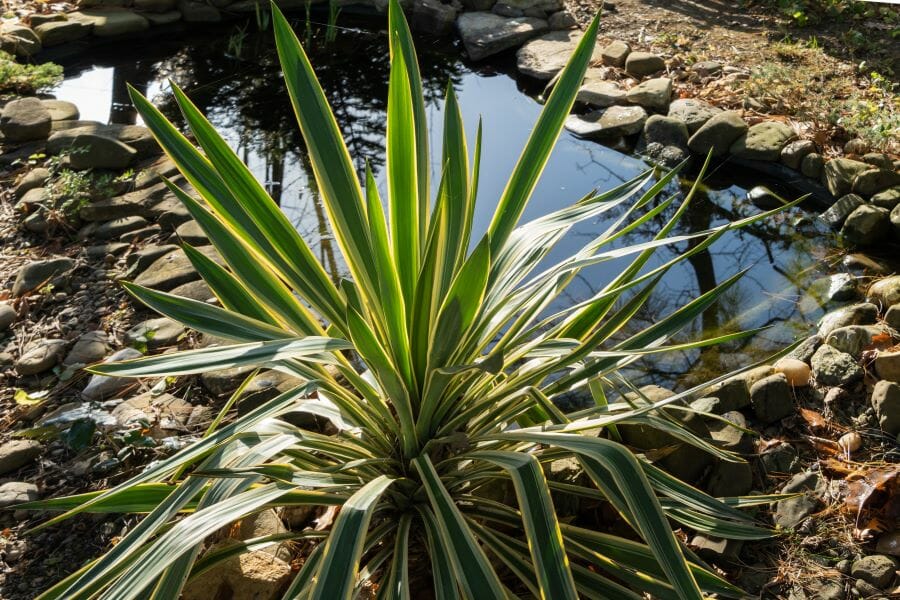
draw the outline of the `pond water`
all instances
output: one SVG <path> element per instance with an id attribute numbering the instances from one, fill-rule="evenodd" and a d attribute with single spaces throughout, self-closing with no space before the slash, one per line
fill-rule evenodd
<path id="1" fill-rule="evenodd" d="M 164 39 L 92 50 L 89 61 L 66 63 L 66 79 L 55 95 L 79 105 L 83 119 L 135 123 L 136 116 L 127 104 L 126 81 L 144 90 L 172 119 L 178 116 L 165 82 L 170 78 L 184 88 L 263 182 L 332 272 L 344 270 L 332 247 L 325 218 L 310 177 L 309 163 L 283 87 L 269 32 L 251 32 L 253 23 L 242 29 L 234 26 L 217 33 L 185 40 Z M 637 383 L 683 384 L 758 360 L 808 332 L 823 311 L 819 280 L 829 275 L 839 259 L 831 236 L 799 209 L 739 231 L 730 232 L 712 248 L 670 270 L 635 323 L 648 324 L 743 268 L 748 273 L 719 305 L 707 311 L 682 339 L 745 328 L 772 326 L 754 338 L 716 349 L 669 354 L 639 363 L 632 374 Z M 517 80 L 511 56 L 478 65 L 465 62 L 452 42 L 421 39 L 418 47 L 432 128 L 432 149 L 438 149 L 444 90 L 449 80 L 457 92 L 471 141 L 480 116 L 484 122 L 484 152 L 475 228 L 483 231 L 541 108 L 532 85 Z M 341 29 L 335 42 L 326 44 L 320 30 L 313 32 L 311 57 L 359 168 L 369 159 L 383 184 L 383 146 L 388 68 L 385 34 L 370 22 L 365 27 Z M 524 218 L 532 218 L 577 200 L 593 189 L 604 190 L 631 178 L 647 167 L 640 160 L 564 132 L 559 141 Z M 679 226 L 678 233 L 700 230 L 760 211 L 746 200 L 746 188 L 762 182 L 746 174 L 720 169 L 713 174 Z M 571 287 L 567 302 L 584 298 L 617 274 L 625 263 L 616 261 L 585 271 Z M 605 219 L 580 225 L 549 259 L 565 257 L 607 226 Z M 626 244 L 649 240 L 662 219 L 629 235 Z M 688 246 L 684 243 L 657 251 L 657 265 Z M 668 189 L 669 194 L 683 194 L 686 182 Z"/>

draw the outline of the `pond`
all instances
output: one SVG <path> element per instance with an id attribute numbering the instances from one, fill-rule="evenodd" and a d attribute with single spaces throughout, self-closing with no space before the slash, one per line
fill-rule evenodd
<path id="1" fill-rule="evenodd" d="M 344 270 L 331 242 L 324 212 L 317 199 L 308 161 L 281 79 L 269 32 L 258 32 L 254 22 L 244 27 L 229 26 L 220 32 L 182 40 L 162 38 L 146 43 L 97 48 L 87 60 L 65 64 L 67 78 L 55 95 L 78 104 L 85 120 L 136 122 L 125 92 L 126 81 L 140 88 L 173 119 L 179 116 L 166 90 L 168 78 L 183 87 L 265 185 L 334 274 Z M 711 250 L 699 253 L 667 273 L 635 324 L 648 324 L 742 269 L 748 271 L 740 282 L 681 337 L 686 340 L 743 328 L 771 327 L 753 338 L 716 349 L 669 354 L 640 362 L 630 374 L 636 383 L 687 384 L 760 359 L 810 331 L 823 312 L 830 274 L 836 271 L 840 259 L 833 236 L 799 208 L 723 237 Z M 483 231 L 541 108 L 534 85 L 517 79 L 510 55 L 488 63 L 467 63 L 453 42 L 420 38 L 418 47 L 432 130 L 432 148 L 438 149 L 444 91 L 449 80 L 458 94 L 471 144 L 479 117 L 484 121 L 484 150 L 474 229 Z M 312 30 L 311 56 L 359 170 L 368 158 L 383 184 L 383 147 L 388 69 L 386 37 L 371 20 L 363 26 L 341 28 L 335 41 L 326 44 L 321 30 Z M 575 201 L 594 189 L 607 190 L 648 168 L 641 160 L 564 132 L 558 143 L 525 216 L 530 219 Z M 720 167 L 707 181 L 675 233 L 698 231 L 759 211 L 746 199 L 746 189 L 760 183 L 778 187 L 751 175 Z M 583 273 L 571 287 L 566 302 L 582 300 L 620 272 L 625 262 L 608 262 Z M 605 228 L 614 215 L 579 226 L 564 241 L 549 260 L 569 254 Z M 657 221 L 630 234 L 624 243 L 646 242 L 669 215 L 663 213 Z M 656 265 L 687 249 L 687 242 L 657 250 Z M 690 184 L 684 181 L 666 191 L 681 196 Z"/>

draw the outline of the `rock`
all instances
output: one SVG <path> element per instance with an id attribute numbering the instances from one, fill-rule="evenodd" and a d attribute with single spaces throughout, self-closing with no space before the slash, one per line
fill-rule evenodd
<path id="1" fill-rule="evenodd" d="M 202 280 L 197 280 L 176 287 L 169 292 L 176 296 L 187 298 L 203 302 L 214 303 L 218 303 L 218 300 L 206 282 Z"/>
<path id="2" fill-rule="evenodd" d="M 20 269 L 12 288 L 12 296 L 17 297 L 45 286 L 49 284 L 58 287 L 64 285 L 70 273 L 75 267 L 75 261 L 70 258 L 53 258 L 48 260 L 39 260 L 29 263 Z"/>
<path id="3" fill-rule="evenodd" d="M 879 243 L 888 236 L 891 230 L 890 212 L 886 209 L 869 205 L 860 205 L 847 218 L 841 230 L 841 235 L 849 242 L 858 245 L 874 245 Z"/>
<path id="4" fill-rule="evenodd" d="M 170 11 L 175 8 L 178 0 L 134 0 L 132 5 L 134 9 L 143 12 L 164 13 Z"/>
<path id="5" fill-rule="evenodd" d="M 679 148 L 686 149 L 689 136 L 687 126 L 679 120 L 671 117 L 666 117 L 659 115 L 651 115 L 645 123 L 643 132 L 645 143 L 658 143 L 664 146 L 674 146 Z"/>
<path id="6" fill-rule="evenodd" d="M 755 186 L 747 192 L 746 198 L 755 206 L 764 210 L 769 210 L 783 206 L 786 202 L 771 190 L 765 186 Z"/>
<path id="7" fill-rule="evenodd" d="M 108 336 L 104 331 L 88 331 L 80 336 L 63 361 L 63 366 L 86 365 L 96 363 L 103 359 L 109 351 Z"/>
<path id="8" fill-rule="evenodd" d="M 63 13 L 52 13 L 48 14 L 34 13 L 26 17 L 27 24 L 32 27 L 32 28 L 44 23 L 60 21 L 67 21 L 67 14 Z"/>
<path id="9" fill-rule="evenodd" d="M 124 335 L 125 343 L 132 346 L 143 345 L 150 350 L 156 350 L 176 345 L 180 337 L 185 333 L 186 329 L 183 325 L 169 318 L 161 317 L 145 321 L 129 329 Z"/>
<path id="10" fill-rule="evenodd" d="M 419 0 L 411 4 L 411 10 L 407 11 L 410 27 L 414 30 L 427 32 L 431 35 L 446 35 L 452 32 L 456 20 L 459 4 L 444 3 L 439 0 Z"/>
<path id="11" fill-rule="evenodd" d="M 183 242 L 196 246 L 206 245 L 209 244 L 209 240 L 204 231 L 196 221 L 190 220 L 178 226 L 175 231 L 176 236 Z"/>
<path id="12" fill-rule="evenodd" d="M 894 168 L 893 162 L 889 156 L 883 153 L 871 152 L 872 153 L 867 153 L 862 157 L 862 161 L 880 168 L 891 170 Z"/>
<path id="13" fill-rule="evenodd" d="M 154 262 L 135 278 L 134 283 L 163 291 L 167 291 L 181 285 L 201 278 L 182 249 L 169 253 Z M 208 246 L 197 249 L 203 254 L 221 264 L 221 259 L 212 247 Z"/>
<path id="14" fill-rule="evenodd" d="M 168 25 L 180 21 L 182 17 L 181 12 L 177 10 L 171 10 L 173 11 L 160 12 L 156 13 L 152 12 L 145 13 L 144 16 L 153 27 Z"/>
<path id="15" fill-rule="evenodd" d="M 115 37 L 143 31 L 149 28 L 149 23 L 146 18 L 128 9 L 102 8 L 89 8 L 69 13 L 69 19 L 83 23 L 92 28 L 93 35 L 99 37 Z"/>
<path id="16" fill-rule="evenodd" d="M 857 274 L 864 275 L 885 275 L 888 271 L 884 265 L 864 254 L 857 252 L 847 254 L 842 261 L 843 266 Z"/>
<path id="17" fill-rule="evenodd" d="M 812 371 L 816 379 L 820 384 L 828 386 L 838 386 L 845 387 L 863 378 L 863 371 L 851 355 L 841 352 L 829 345 L 822 345 L 812 357 Z"/>
<path id="18" fill-rule="evenodd" d="M 577 22 L 573 16 L 567 10 L 563 10 L 551 14 L 548 19 L 548 25 L 551 30 L 565 30 L 577 27 Z"/>
<path id="19" fill-rule="evenodd" d="M 35 27 L 34 30 L 40 40 L 43 47 L 50 47 L 81 39 L 89 35 L 91 29 L 82 23 L 77 21 L 57 21 L 44 23 Z"/>
<path id="20" fill-rule="evenodd" d="M 541 19 L 527 17 L 513 18 L 505 18 L 488 12 L 467 12 L 460 15 L 457 20 L 457 26 L 467 53 L 472 60 L 479 60 L 517 46 L 547 30 L 547 22 Z"/>
<path id="21" fill-rule="evenodd" d="M 694 133 L 714 116 L 724 111 L 707 103 L 700 100 L 692 99 L 676 99 L 669 104 L 668 116 L 679 120 L 685 123 L 690 134 Z"/>
<path id="22" fill-rule="evenodd" d="M 125 169 L 137 155 L 137 150 L 115 139 L 93 134 L 82 134 L 75 137 L 72 143 L 72 152 L 69 157 L 70 165 L 73 169 L 80 170 L 96 168 L 107 169 Z"/>
<path id="23" fill-rule="evenodd" d="M 222 21 L 222 16 L 219 10 L 213 6 L 202 2 L 187 0 L 183 0 L 178 3 L 178 8 L 184 21 L 190 23 L 216 23 Z"/>
<path id="24" fill-rule="evenodd" d="M 855 138 L 857 139 L 852 139 L 845 143 L 844 147 L 844 151 L 846 154 L 863 155 L 868 152 L 868 145 L 863 139 Z"/>
<path id="25" fill-rule="evenodd" d="M 884 432 L 895 437 L 900 435 L 900 386 L 893 380 L 881 380 L 874 386 L 870 402 L 879 421 L 879 425 Z M 877 358 L 876 360 L 876 371 L 877 369 Z"/>
<path id="26" fill-rule="evenodd" d="M 587 79 L 579 90 L 575 101 L 594 107 L 604 108 L 616 105 L 623 105 L 627 103 L 626 96 L 626 92 L 615 83 L 601 80 L 591 79 Z"/>
<path id="27" fill-rule="evenodd" d="M 822 580 L 813 580 L 809 582 L 808 586 L 814 600 L 845 600 L 845 592 L 843 582 L 824 579 Z"/>
<path id="28" fill-rule="evenodd" d="M 183 589 L 182 600 L 208 600 L 212 598 L 227 598 L 231 600 L 279 600 L 292 577 L 292 572 L 289 564 L 263 551 L 256 550 L 239 554 L 215 564 L 212 568 L 189 580 Z M 236 542 L 232 540 L 225 540 L 210 547 L 208 553 L 223 549 Z"/>
<path id="29" fill-rule="evenodd" d="M 819 179 L 822 173 L 824 166 L 824 158 L 819 154 L 814 152 L 805 156 L 801 161 L 800 170 L 803 175 L 815 179 Z"/>
<path id="30" fill-rule="evenodd" d="M 872 325 L 877 321 L 878 313 L 878 309 L 874 304 L 868 303 L 860 303 L 841 308 L 828 313 L 821 318 L 818 324 L 819 330 L 819 335 L 825 338 L 834 330 L 840 327 L 844 327 L 850 325 Z"/>
<path id="31" fill-rule="evenodd" d="M 890 585 L 894 578 L 898 566 L 896 560 L 890 556 L 880 555 L 871 555 L 858 560 L 854 561 L 851 568 L 851 576 L 857 579 L 860 579 L 880 589 L 885 589 Z"/>
<path id="32" fill-rule="evenodd" d="M 55 131 L 47 141 L 47 152 L 51 154 L 58 154 L 75 146 L 75 140 L 82 135 L 96 136 L 116 140 L 132 148 L 138 153 L 134 157 L 138 159 L 160 155 L 161 149 L 150 132 L 146 127 L 135 125 L 106 124 L 89 121 L 66 121 L 54 123 Z M 64 124 L 66 128 L 61 128 Z"/>
<path id="33" fill-rule="evenodd" d="M 38 98 L 27 97 L 9 101 L 0 113 L 0 130 L 7 141 L 14 143 L 48 139 L 51 128 L 51 114 Z"/>
<path id="34" fill-rule="evenodd" d="M 714 497 L 732 497 L 745 495 L 752 490 L 753 477 L 750 465 L 745 462 L 730 462 L 718 459 L 714 464 L 705 487 L 707 492 Z"/>
<path id="35" fill-rule="evenodd" d="M 67 344 L 66 340 L 54 339 L 44 339 L 39 341 L 26 350 L 16 362 L 15 365 L 16 370 L 20 376 L 36 375 L 44 372 L 59 364 L 65 355 Z"/>
<path id="36" fill-rule="evenodd" d="M 748 428 L 746 420 L 742 413 L 734 410 L 721 415 L 727 422 L 716 420 L 709 420 L 708 425 L 711 437 L 719 447 L 732 452 L 743 454 L 749 454 L 753 448 L 753 441 L 751 435 L 742 430 Z"/>
<path id="37" fill-rule="evenodd" d="M 39 498 L 39 491 L 37 486 L 31 483 L 25 482 L 18 482 L 12 481 L 0 485 L 0 510 L 18 504 L 35 501 Z"/>
<path id="38" fill-rule="evenodd" d="M 645 156 L 652 162 L 667 168 L 673 168 L 685 160 L 690 160 L 690 154 L 686 149 L 675 146 L 665 146 L 659 143 L 652 142 L 647 144 L 641 153 Z"/>
<path id="39" fill-rule="evenodd" d="M 637 134 L 642 130 L 647 117 L 646 111 L 638 106 L 613 106 L 608 108 L 594 111 L 585 115 L 570 115 L 565 122 L 565 128 L 580 137 L 591 139 L 610 139 L 618 137 Z"/>
<path id="40" fill-rule="evenodd" d="M 80 115 L 78 107 L 73 103 L 67 101 L 52 99 L 44 99 L 40 101 L 48 111 L 51 117 L 51 122 L 60 121 L 77 120 Z"/>
<path id="41" fill-rule="evenodd" d="M 771 424 L 794 413 L 794 405 L 790 387 L 784 374 L 778 373 L 758 381 L 750 389 L 751 404 L 757 419 L 766 424 Z"/>
<path id="42" fill-rule="evenodd" d="M 667 109 L 672 96 L 672 80 L 667 77 L 661 77 L 646 80 L 628 91 L 627 96 L 627 100 L 631 103 L 653 110 L 663 111 Z"/>
<path id="43" fill-rule="evenodd" d="M 851 192 L 852 183 L 857 175 L 872 168 L 866 163 L 845 158 L 834 158 L 826 163 L 823 170 L 823 175 L 825 184 L 829 191 L 836 197 L 843 196 Z"/>
<path id="44" fill-rule="evenodd" d="M 625 69 L 628 74 L 640 77 L 654 74 L 666 69 L 665 61 L 660 56 L 646 52 L 629 52 L 625 62 Z"/>
<path id="45" fill-rule="evenodd" d="M 867 300 L 874 305 L 878 305 L 885 307 L 900 303 L 900 275 L 894 275 L 880 279 L 871 285 L 867 291 Z"/>
<path id="46" fill-rule="evenodd" d="M 237 537 L 242 540 L 247 540 L 286 533 L 289 531 L 273 509 L 265 509 L 241 520 Z M 259 550 L 285 561 L 291 561 L 292 555 L 290 550 L 285 544 L 275 544 Z"/>
<path id="47" fill-rule="evenodd" d="M 853 179 L 851 187 L 853 192 L 867 198 L 892 187 L 900 185 L 900 173 L 893 170 L 877 169 L 868 169 L 860 173 Z"/>
<path id="48" fill-rule="evenodd" d="M 698 555 L 702 558 L 709 561 L 716 562 L 722 561 L 731 562 L 738 561 L 740 550 L 743 544 L 743 540 L 733 540 L 711 537 L 701 534 L 697 534 L 691 539 L 690 544 Z"/>
<path id="49" fill-rule="evenodd" d="M 886 533 L 880 536 L 876 544 L 875 551 L 881 554 L 888 554 L 894 556 L 900 556 L 900 530 Z"/>
<path id="50" fill-rule="evenodd" d="M 0 445 L 0 476 L 17 470 L 33 462 L 41 454 L 42 448 L 41 444 L 35 440 L 23 439 L 14 439 Z"/>
<path id="51" fill-rule="evenodd" d="M 582 37 L 581 32 L 569 31 L 552 31 L 539 37 L 532 39 L 524 44 L 516 53 L 518 71 L 526 75 L 544 81 L 552 79 L 567 63 Z M 599 61 L 599 50 L 595 49 L 595 59 Z"/>
<path id="52" fill-rule="evenodd" d="M 841 197 L 837 200 L 824 212 L 819 216 L 827 225 L 833 229 L 839 229 L 843 224 L 847 218 L 852 213 L 858 208 L 864 205 L 865 201 L 857 195 L 853 194 L 848 194 Z"/>
<path id="53" fill-rule="evenodd" d="M 4 302 L 0 302 L 0 333 L 4 333 L 11 328 L 12 324 L 17 320 L 18 316 L 14 308 L 9 304 Z"/>
<path id="54" fill-rule="evenodd" d="M 874 195 L 870 199 L 870 203 L 888 210 L 893 210 L 900 202 L 900 185 L 880 192 Z"/>
<path id="55" fill-rule="evenodd" d="M 784 357 L 776 362 L 773 367 L 778 372 L 784 376 L 788 384 L 793 387 L 804 387 L 809 384 L 811 371 L 809 365 L 802 361 L 795 358 Z"/>
<path id="56" fill-rule="evenodd" d="M 41 41 L 37 34 L 30 28 L 21 24 L 16 24 L 8 23 L 3 25 L 0 34 L 13 41 L 14 46 L 13 53 L 21 57 L 30 57 L 36 54 L 42 50 L 42 46 Z"/>
<path id="57" fill-rule="evenodd" d="M 791 445 L 783 442 L 769 447 L 759 455 L 760 463 L 763 469 L 766 474 L 776 474 L 789 473 L 798 470 L 799 463 L 797 450 Z"/>
<path id="58" fill-rule="evenodd" d="M 631 52 L 631 48 L 625 41 L 615 40 L 602 48 L 601 53 L 601 59 L 604 65 L 620 68 L 625 67 L 627 58 Z"/>
<path id="59" fill-rule="evenodd" d="M 885 314 L 884 319 L 885 323 L 891 328 L 900 332 L 900 304 L 895 304 L 890 307 Z"/>
<path id="60" fill-rule="evenodd" d="M 713 156 L 720 156 L 726 153 L 736 139 L 745 133 L 748 127 L 736 111 L 725 111 L 712 117 L 693 134 L 689 141 L 689 148 L 694 152 L 703 156 L 712 151 Z"/>
<path id="61" fill-rule="evenodd" d="M 126 258 L 126 264 L 129 268 L 129 272 L 139 272 L 144 270 L 155 261 L 171 252 L 178 250 L 179 246 L 172 244 L 167 244 L 158 246 L 154 245 L 145 247 L 130 254 Z"/>
<path id="62" fill-rule="evenodd" d="M 712 412 L 719 414 L 739 410 L 750 405 L 749 384 L 745 373 L 728 379 L 722 382 L 709 387 L 700 392 L 700 396 L 716 398 L 720 401 L 717 406 L 718 410 Z"/>
<path id="63" fill-rule="evenodd" d="M 721 63 L 714 61 L 702 61 L 696 63 L 691 66 L 691 70 L 702 78 L 711 77 L 715 76 L 721 73 L 723 69 L 723 67 Z"/>
<path id="64" fill-rule="evenodd" d="M 131 216 L 111 220 L 100 225 L 93 232 L 93 237 L 99 240 L 115 239 L 126 233 L 147 227 L 149 222 L 141 216 Z"/>
<path id="65" fill-rule="evenodd" d="M 215 395 L 220 396 L 233 393 L 256 368 L 252 366 L 245 366 L 202 373 L 200 376 L 201 383 L 206 390 Z"/>
<path id="66" fill-rule="evenodd" d="M 825 485 L 818 474 L 806 472 L 795 475 L 782 489 L 781 493 L 787 494 L 801 492 L 807 492 L 802 496 L 782 500 L 777 503 L 773 521 L 780 527 L 789 529 L 797 526 L 808 516 L 817 510 L 820 504 L 819 496 L 824 493 Z"/>
<path id="67" fill-rule="evenodd" d="M 126 400 L 115 407 L 111 413 L 116 419 L 119 427 L 126 430 L 135 428 L 137 426 L 147 430 L 148 435 L 157 440 L 174 435 L 179 435 L 185 432 L 187 422 L 193 410 L 193 406 L 189 403 L 167 393 L 154 396 L 150 391 Z"/>
<path id="68" fill-rule="evenodd" d="M 851 325 L 834 329 L 826 338 L 825 343 L 844 353 L 851 355 L 856 359 L 860 358 L 864 349 L 871 344 L 873 338 L 877 335 L 883 335 L 887 332 L 881 327 L 877 326 L 867 326 Z"/>
<path id="69" fill-rule="evenodd" d="M 813 354 L 816 351 L 823 341 L 821 336 L 816 334 L 809 337 L 801 343 L 788 354 L 786 355 L 785 359 L 793 359 L 804 363 L 809 364 Z M 778 364 L 782 361 L 776 362 L 776 371 Z M 790 376 L 786 375 L 790 382 Z"/>
<path id="70" fill-rule="evenodd" d="M 82 396 L 87 400 L 96 401 L 109 399 L 115 397 L 125 390 L 131 387 L 135 384 L 135 380 L 130 378 L 125 378 L 96 375 L 92 375 L 87 385 L 81 392 Z M 125 348 L 110 355 L 104 362 L 112 362 L 121 361 L 139 358 L 144 355 L 139 351 L 132 348 Z"/>
<path id="71" fill-rule="evenodd" d="M 745 135 L 737 139 L 730 147 L 730 153 L 739 158 L 750 160 L 773 161 L 779 160 L 782 150 L 788 142 L 796 136 L 792 128 L 784 123 L 774 121 L 770 122 L 761 122 L 750 127 Z"/>
<path id="72" fill-rule="evenodd" d="M 33 190 L 43 188 L 50 176 L 50 172 L 48 169 L 39 167 L 31 170 L 23 176 L 21 178 L 12 190 L 13 197 L 18 200 L 22 199 L 27 193 Z"/>
<path id="73" fill-rule="evenodd" d="M 806 156 L 815 151 L 815 143 L 810 140 L 797 140 L 787 144 L 782 148 L 780 156 L 781 162 L 790 168 L 800 170 L 801 163 Z"/>

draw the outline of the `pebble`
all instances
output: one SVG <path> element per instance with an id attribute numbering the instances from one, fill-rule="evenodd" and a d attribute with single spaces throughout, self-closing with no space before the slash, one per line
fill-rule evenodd
<path id="1" fill-rule="evenodd" d="M 756 416 L 763 423 L 770 424 L 790 415 L 794 412 L 793 400 L 786 376 L 782 373 L 776 373 L 757 382 L 750 388 L 750 395 L 751 405 Z"/>
<path id="2" fill-rule="evenodd" d="M 17 470 L 33 462 L 41 453 L 42 447 L 40 443 L 34 440 L 22 439 L 14 439 L 5 443 L 0 446 L 0 476 Z"/>
<path id="3" fill-rule="evenodd" d="M 811 372 L 810 366 L 803 361 L 793 358 L 786 357 L 777 361 L 774 365 L 774 369 L 784 375 L 789 385 L 793 387 L 804 387 L 809 385 Z"/>
<path id="4" fill-rule="evenodd" d="M 34 375 L 42 373 L 50 369 L 60 363 L 65 355 L 67 344 L 66 340 L 54 339 L 44 339 L 35 344 L 29 349 L 16 361 L 15 366 L 20 376 Z"/>
<path id="5" fill-rule="evenodd" d="M 39 491 L 37 486 L 33 483 L 12 481 L 0 485 L 0 508 L 6 508 L 13 505 L 37 500 L 39 496 Z"/>
<path id="6" fill-rule="evenodd" d="M 812 357 L 812 371 L 816 379 L 820 384 L 828 386 L 847 386 L 863 378 L 863 371 L 852 356 L 842 352 L 828 345 L 822 345 Z"/>
<path id="7" fill-rule="evenodd" d="M 0 333 L 4 332 L 9 329 L 16 320 L 18 316 L 14 308 L 9 303 L 0 303 Z"/>
<path id="8" fill-rule="evenodd" d="M 855 432 L 849 432 L 840 437 L 837 444 L 842 450 L 848 456 L 859 449 L 862 444 L 862 439 L 859 433 Z"/>

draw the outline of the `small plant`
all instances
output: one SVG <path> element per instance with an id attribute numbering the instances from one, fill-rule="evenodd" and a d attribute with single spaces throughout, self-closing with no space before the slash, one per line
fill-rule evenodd
<path id="1" fill-rule="evenodd" d="M 22 64 L 17 62 L 13 56 L 5 52 L 0 51 L 0 93 L 31 94 L 48 91 L 60 84 L 63 79 L 63 68 L 59 65 L 50 62 L 38 64 Z"/>
<path id="2" fill-rule="evenodd" d="M 340 10 L 337 0 L 329 0 L 329 8 L 325 39 L 326 43 L 333 43 L 336 38 L 338 29 L 336 25 Z"/>
<path id="3" fill-rule="evenodd" d="M 257 30 L 261 32 L 269 29 L 271 21 L 271 14 L 267 9 L 263 8 L 261 3 L 255 3 L 255 21 L 257 26 Z"/>
<path id="4" fill-rule="evenodd" d="M 372 585 L 382 598 L 412 598 L 427 587 L 435 598 L 503 599 L 522 594 L 548 598 L 665 598 L 740 597 L 742 592 L 695 560 L 672 531 L 668 520 L 715 537 L 756 539 L 770 535 L 735 507 L 770 502 L 766 496 L 719 501 L 669 475 L 619 441 L 628 428 L 654 428 L 734 462 L 740 459 L 694 436 L 676 418 L 696 388 L 658 402 L 648 402 L 619 371 L 649 353 L 697 348 L 753 334 L 741 332 L 685 344 L 667 343 L 735 285 L 739 275 L 634 333 L 623 333 L 667 269 L 712 245 L 726 230 L 766 218 L 770 212 L 693 235 L 671 236 L 693 196 L 693 190 L 652 240 L 632 246 L 617 245 L 624 235 L 652 221 L 676 201 L 663 195 L 678 170 L 655 179 L 652 171 L 526 224 L 518 224 L 573 104 L 591 58 L 600 20 L 595 18 L 562 72 L 500 197 L 487 232 L 477 235 L 472 224 L 478 191 L 481 133 L 476 134 L 472 164 L 458 102 L 448 86 L 436 200 L 431 196 L 431 159 L 422 84 L 410 32 L 396 0 L 389 7 L 390 78 L 387 117 L 387 200 L 384 204 L 370 168 L 361 187 L 337 123 L 299 41 L 284 16 L 273 6 L 274 31 L 282 68 L 329 223 L 352 278 L 335 285 L 315 254 L 244 164 L 180 88 L 173 91 L 199 150 L 146 99 L 132 89 L 137 111 L 204 202 L 170 185 L 216 247 L 226 267 L 185 244 L 184 251 L 221 302 L 221 307 L 126 283 L 126 288 L 150 307 L 204 333 L 227 337 L 233 344 L 93 366 L 93 373 L 115 376 L 181 376 L 241 366 L 274 367 L 302 378 L 299 385 L 229 423 L 222 420 L 241 392 L 228 402 L 203 439 L 104 492 L 27 504 L 26 508 L 65 510 L 44 527 L 81 512 L 144 512 L 148 515 L 103 556 L 54 586 L 42 598 L 178 598 L 186 582 L 232 555 L 292 539 L 311 548 L 283 597 L 343 600 Z M 204 541 L 231 524 L 274 506 L 315 506 L 335 516 L 330 526 L 240 542 L 227 552 L 205 552 Z M 630 260 L 594 297 L 551 314 L 546 311 L 586 266 L 616 259 Z M 548 263 L 551 251 L 572 227 L 615 210 L 622 215 L 571 256 Z M 621 538 L 556 507 L 559 499 L 604 503 L 630 535 Z M 698 243 L 681 257 L 653 266 L 654 250 L 690 237 Z M 292 425 L 281 417 L 300 411 L 332 422 L 333 434 Z M 547 478 L 552 462 L 570 460 L 584 475 L 575 481 Z M 579 391 L 593 399 L 593 405 L 567 414 L 554 402 Z M 633 392 L 623 400 L 608 402 L 614 391 Z"/>
<path id="5" fill-rule="evenodd" d="M 246 24 L 245 25 L 237 27 L 234 32 L 230 35 L 227 41 L 227 46 L 226 53 L 236 58 L 241 58 L 243 53 L 243 48 L 247 37 Z"/>

